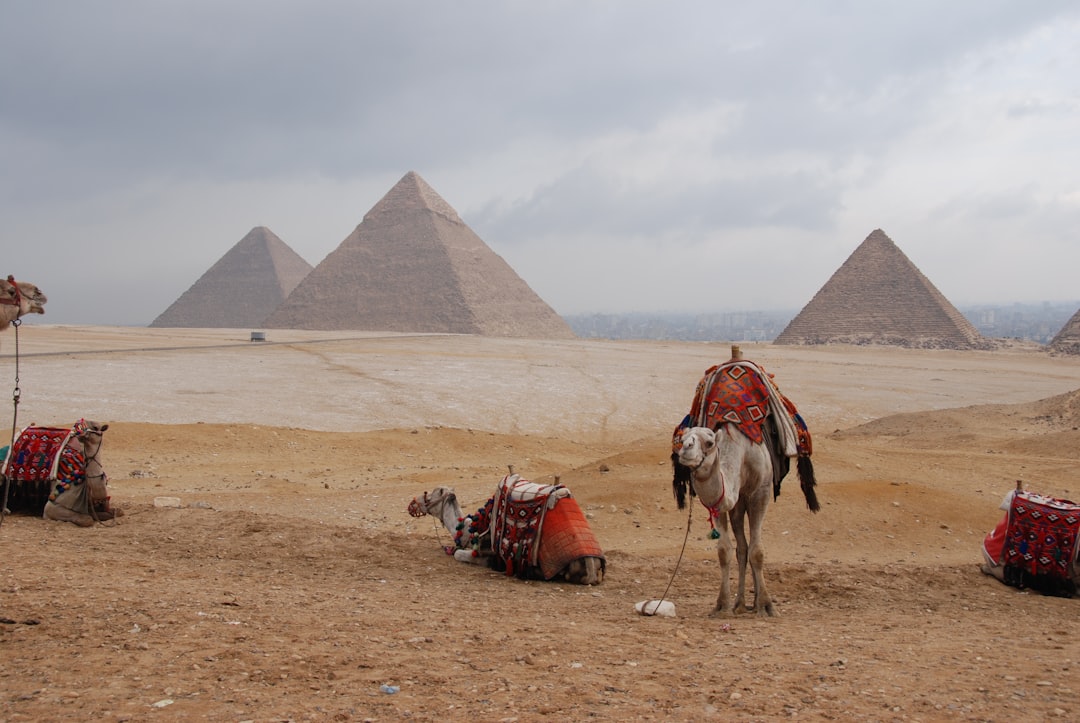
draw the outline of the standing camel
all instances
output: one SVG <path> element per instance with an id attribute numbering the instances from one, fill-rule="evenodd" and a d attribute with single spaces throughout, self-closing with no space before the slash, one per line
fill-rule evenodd
<path id="1" fill-rule="evenodd" d="M 718 536 L 717 547 L 721 576 L 721 585 L 714 613 L 725 614 L 742 611 L 744 606 L 746 570 L 748 560 L 752 569 L 755 590 L 754 603 L 751 609 L 759 615 L 775 616 L 776 612 L 764 580 L 764 551 L 761 542 L 762 525 L 772 494 L 772 462 L 764 445 L 753 443 L 732 424 L 724 424 L 716 432 L 704 427 L 692 427 L 684 431 L 678 457 L 678 463 L 690 469 L 692 490 L 707 509 L 712 528 Z M 734 604 L 730 603 L 730 567 L 731 539 L 728 531 L 729 519 L 735 536 L 738 565 L 738 586 Z M 749 518 L 749 540 L 746 535 L 745 522 Z"/>
<path id="2" fill-rule="evenodd" d="M 713 614 L 727 614 L 744 611 L 746 567 L 749 562 L 754 576 L 755 594 L 751 610 L 760 616 L 775 616 L 776 611 L 763 579 L 764 555 L 760 532 L 769 502 L 780 495 L 781 482 L 789 471 L 791 458 L 795 456 L 800 483 L 808 508 L 816 513 L 820 508 L 814 488 L 816 483 L 811 457 L 812 445 L 809 431 L 794 405 L 778 391 L 769 374 L 752 362 L 744 361 L 737 347 L 733 347 L 731 361 L 708 369 L 697 387 L 690 413 L 676 429 L 672 439 L 673 489 L 679 509 L 685 508 L 686 494 L 697 495 L 708 511 L 713 534 L 717 538 L 721 585 Z M 735 537 L 739 569 L 737 594 L 732 604 L 730 594 L 731 539 L 728 532 L 729 521 Z M 749 519 L 749 538 L 745 529 Z"/>

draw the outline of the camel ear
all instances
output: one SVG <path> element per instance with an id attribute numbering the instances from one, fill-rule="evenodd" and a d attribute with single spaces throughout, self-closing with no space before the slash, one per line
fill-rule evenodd
<path id="1" fill-rule="evenodd" d="M 107 423 L 100 426 L 100 431 L 102 432 L 106 431 L 109 427 L 109 425 Z"/>

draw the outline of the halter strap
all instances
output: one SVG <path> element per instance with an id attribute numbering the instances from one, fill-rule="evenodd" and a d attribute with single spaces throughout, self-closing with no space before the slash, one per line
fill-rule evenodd
<path id="1" fill-rule="evenodd" d="M 424 492 L 422 505 L 417 497 L 414 497 L 407 507 L 407 510 L 411 517 L 417 518 L 422 517 L 428 514 L 427 510 L 428 506 L 428 493 Z"/>
<path id="2" fill-rule="evenodd" d="M 721 486 L 721 494 L 714 504 L 710 506 L 701 501 L 701 504 L 705 507 L 708 512 L 710 524 L 715 530 L 715 520 L 719 519 L 724 513 L 721 508 L 721 504 L 725 498 L 726 494 L 726 486 L 723 471 L 719 470 Z M 699 500 L 701 499 L 699 494 Z"/>

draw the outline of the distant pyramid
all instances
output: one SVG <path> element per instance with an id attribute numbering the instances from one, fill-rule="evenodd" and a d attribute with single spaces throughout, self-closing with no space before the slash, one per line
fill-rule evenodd
<path id="1" fill-rule="evenodd" d="M 305 278 L 264 324 L 269 328 L 455 333 L 510 337 L 569 338 L 575 336 L 566 322 L 460 219 L 456 211 L 415 172 L 409 172 L 367 213 L 358 227 Z"/>
<path id="2" fill-rule="evenodd" d="M 1080 310 L 1078 310 L 1069 320 L 1052 340 L 1048 346 L 1051 350 L 1068 354 L 1080 354 Z"/>
<path id="3" fill-rule="evenodd" d="M 977 330 L 932 284 L 881 229 L 877 229 L 870 234 L 775 340 L 775 344 L 820 344 L 831 343 L 892 345 L 915 348 L 975 349 L 992 347 Z"/>
<path id="4" fill-rule="evenodd" d="M 158 327 L 242 328 L 260 326 L 269 314 L 275 310 L 303 278 L 311 272 L 313 267 L 266 227 L 255 227 L 235 245 L 159 316 L 149 326 Z"/>

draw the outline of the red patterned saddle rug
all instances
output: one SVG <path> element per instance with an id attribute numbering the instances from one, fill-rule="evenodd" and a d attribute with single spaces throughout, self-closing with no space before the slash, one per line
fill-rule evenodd
<path id="1" fill-rule="evenodd" d="M 720 424 L 727 422 L 735 424 L 755 443 L 760 444 L 763 440 L 762 426 L 770 410 L 770 397 L 769 390 L 761 376 L 749 363 L 735 362 L 712 367 L 705 372 L 696 389 L 690 413 L 695 425 L 714 429 Z"/>
<path id="2" fill-rule="evenodd" d="M 81 444 L 76 438 L 76 430 L 72 428 L 62 428 L 29 426 L 21 432 L 10 450 L 3 467 L 3 475 L 14 482 L 16 487 L 25 486 L 32 490 L 48 486 L 48 499 L 55 500 L 56 496 L 73 486 L 84 483 L 86 466 Z"/>
<path id="3" fill-rule="evenodd" d="M 603 557 L 603 553 L 580 508 L 568 489 L 561 485 L 543 485 L 524 480 L 515 474 L 503 478 L 490 504 L 491 540 L 493 552 L 504 565 L 506 574 L 528 577 L 538 570 L 545 581 L 555 577 L 573 560 L 588 556 Z"/>
<path id="4" fill-rule="evenodd" d="M 673 448 L 676 452 L 681 445 L 681 434 L 688 426 L 700 426 L 715 429 L 722 423 L 734 423 L 753 443 L 760 444 L 764 438 L 763 426 L 770 413 L 777 412 L 785 414 L 791 420 L 796 437 L 793 441 L 799 457 L 809 457 L 812 453 L 812 440 L 807 426 L 793 403 L 779 391 L 769 374 L 757 364 L 747 361 L 733 361 L 708 368 L 697 385 L 689 414 L 676 429 L 673 436 Z"/>
<path id="5" fill-rule="evenodd" d="M 1080 506 L 1070 501 L 1018 490 L 1013 499 L 1009 509 L 1001 562 L 1006 566 L 1006 578 L 1019 576 L 1028 579 L 1056 581 L 1075 588 L 1077 557 L 1080 552 Z"/>

